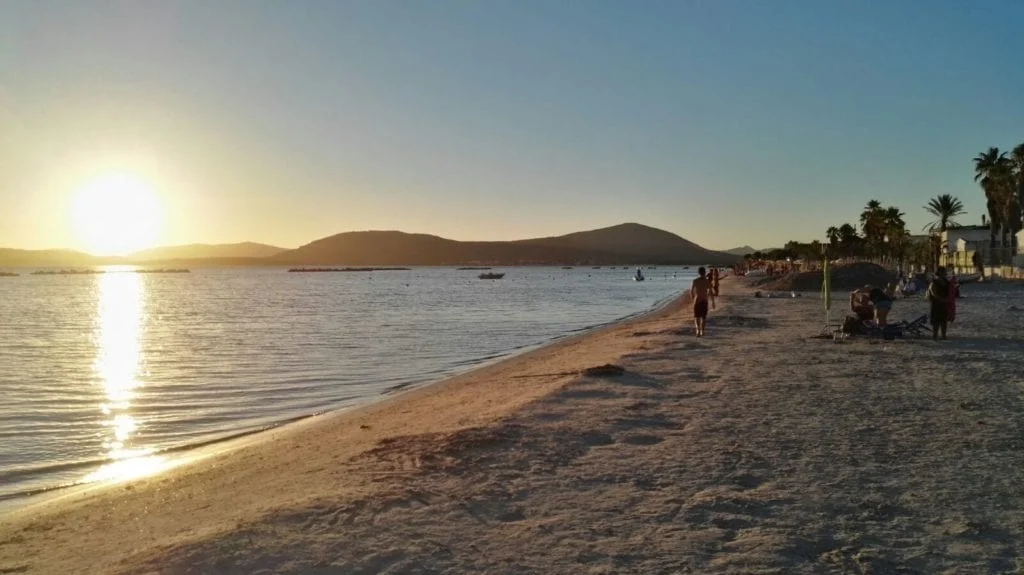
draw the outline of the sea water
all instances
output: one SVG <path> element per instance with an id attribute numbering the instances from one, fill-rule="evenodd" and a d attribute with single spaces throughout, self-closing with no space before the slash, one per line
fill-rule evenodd
<path id="1" fill-rule="evenodd" d="M 395 390 L 433 381 L 489 360 L 647 310 L 687 289 L 694 273 L 685 268 L 644 269 L 647 282 L 632 281 L 633 269 L 616 269 L 514 267 L 493 270 L 507 275 L 501 280 L 478 280 L 479 271 L 448 268 L 417 268 L 406 271 L 327 273 L 290 273 L 280 268 L 197 269 L 187 274 L 139 274 L 118 267 L 100 275 L 35 276 L 22 269 L 20 277 L 0 279 L 0 503 L 8 510 L 32 494 L 85 483 L 124 480 L 157 472 L 173 454 L 318 413 L 361 405 Z"/>

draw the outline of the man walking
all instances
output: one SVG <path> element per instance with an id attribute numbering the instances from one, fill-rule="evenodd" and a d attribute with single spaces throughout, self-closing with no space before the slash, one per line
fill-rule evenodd
<path id="1" fill-rule="evenodd" d="M 693 303 L 693 313 L 697 337 L 702 337 L 704 333 L 710 300 L 712 307 L 714 307 L 714 293 L 711 289 L 711 282 L 706 276 L 706 271 L 704 267 L 700 267 L 698 270 L 699 277 L 693 280 L 690 293 Z"/>

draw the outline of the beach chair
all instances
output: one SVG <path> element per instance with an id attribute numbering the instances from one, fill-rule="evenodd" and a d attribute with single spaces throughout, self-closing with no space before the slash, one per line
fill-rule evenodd
<path id="1" fill-rule="evenodd" d="M 897 325 L 901 326 L 903 331 L 917 337 L 925 333 L 928 325 L 928 314 L 924 314 L 910 322 L 904 321 Z"/>
<path id="2" fill-rule="evenodd" d="M 903 325 L 899 324 L 888 324 L 883 327 L 873 323 L 869 323 L 865 322 L 866 334 L 868 338 L 879 338 L 887 340 L 891 340 L 904 337 L 905 330 Z"/>

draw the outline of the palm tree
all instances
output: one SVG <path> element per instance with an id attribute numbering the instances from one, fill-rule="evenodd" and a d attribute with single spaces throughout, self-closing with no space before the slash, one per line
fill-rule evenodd
<path id="1" fill-rule="evenodd" d="M 948 194 L 942 194 L 930 200 L 924 208 L 928 213 L 937 218 L 937 219 L 924 227 L 932 233 L 936 231 L 943 232 L 951 228 L 959 227 L 961 225 L 953 219 L 959 216 L 967 213 L 959 199 Z"/>
<path id="2" fill-rule="evenodd" d="M 868 249 L 872 254 L 876 254 L 880 250 L 883 238 L 885 234 L 885 214 L 880 202 L 873 199 L 867 203 L 860 216 L 860 222 L 864 240 Z"/>
<path id="3" fill-rule="evenodd" d="M 882 218 L 884 233 L 883 237 L 885 242 L 883 246 L 886 255 L 894 260 L 898 259 L 902 251 L 904 238 L 907 234 L 905 222 L 903 218 L 905 215 L 899 208 L 890 206 L 885 209 L 882 213 Z"/>
<path id="4" fill-rule="evenodd" d="M 844 257 L 853 257 L 858 255 L 861 239 L 858 235 L 855 227 L 848 223 L 841 225 L 838 230 L 839 236 L 839 240 Z"/>
<path id="5" fill-rule="evenodd" d="M 840 233 L 838 227 L 834 226 L 830 226 L 826 231 L 826 235 L 828 239 L 830 248 L 834 251 L 839 246 L 840 238 Z"/>
<path id="6" fill-rule="evenodd" d="M 1017 234 L 1024 226 L 1022 215 L 1024 211 L 1024 143 L 1015 146 L 1010 155 L 1010 163 L 1012 175 L 1012 185 L 1013 191 L 1009 213 L 1010 218 L 1011 238 L 1011 244 L 1016 254 L 1017 242 Z"/>
<path id="7" fill-rule="evenodd" d="M 1010 202 L 1007 196 L 1013 195 L 1011 189 L 1013 171 L 1007 156 L 996 147 L 990 147 L 987 151 L 980 154 L 974 158 L 975 170 L 975 181 L 979 182 L 986 196 L 990 225 L 990 248 L 994 249 L 996 245 L 996 236 L 997 230 L 1004 229 L 1011 215 Z"/>
<path id="8" fill-rule="evenodd" d="M 1024 205 L 1024 142 L 1016 146 L 1012 151 L 1010 155 L 1010 160 L 1014 170 L 1015 176 L 1015 187 L 1018 198 L 1018 202 Z"/>

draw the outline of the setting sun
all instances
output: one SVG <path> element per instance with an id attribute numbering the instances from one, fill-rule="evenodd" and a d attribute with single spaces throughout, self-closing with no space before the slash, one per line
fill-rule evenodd
<path id="1" fill-rule="evenodd" d="M 95 255 L 123 255 L 153 246 L 158 237 L 162 220 L 162 209 L 158 198 L 152 189 L 144 180 L 129 174 L 111 174 L 93 180 L 76 191 L 72 203 L 72 217 L 76 234 L 82 248 Z"/>

